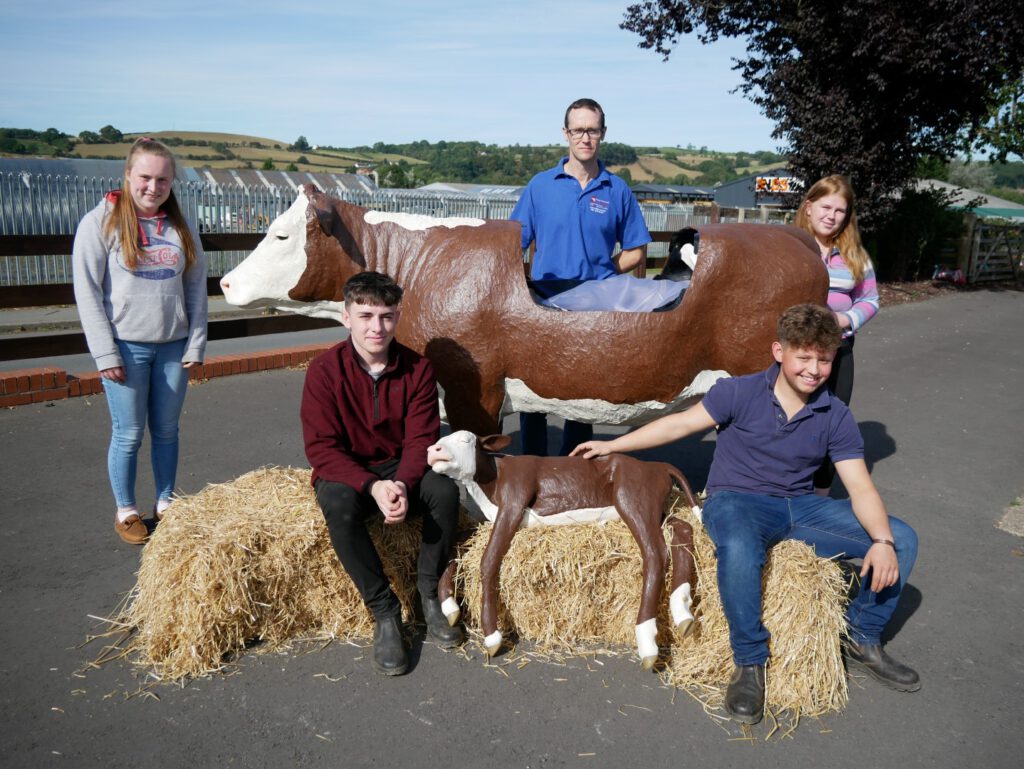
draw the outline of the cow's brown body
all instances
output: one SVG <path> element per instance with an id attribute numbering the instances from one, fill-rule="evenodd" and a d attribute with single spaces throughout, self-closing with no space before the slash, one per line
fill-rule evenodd
<path id="1" fill-rule="evenodd" d="M 366 209 L 333 199 L 308 186 L 303 190 L 308 199 L 305 273 L 287 295 L 297 302 L 341 301 L 344 282 L 358 271 L 373 270 L 391 275 L 406 291 L 397 339 L 431 359 L 444 392 L 446 412 L 452 427 L 482 434 L 496 433 L 507 379 L 521 380 L 537 395 L 561 400 L 590 399 L 617 404 L 671 401 L 703 371 L 725 371 L 734 376 L 767 367 L 776 318 L 793 303 L 826 301 L 828 280 L 811 237 L 791 227 L 760 225 L 709 225 L 700 227 L 700 252 L 691 285 L 677 308 L 658 313 L 562 312 L 538 306 L 529 292 L 522 269 L 519 223 L 493 220 L 481 225 L 411 230 L 393 222 L 367 223 Z"/>

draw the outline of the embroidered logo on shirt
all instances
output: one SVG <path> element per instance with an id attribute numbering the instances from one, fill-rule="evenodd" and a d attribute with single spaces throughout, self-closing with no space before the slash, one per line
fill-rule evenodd
<path id="1" fill-rule="evenodd" d="M 589 199 L 589 210 L 594 213 L 601 214 L 606 214 L 610 207 L 610 201 L 601 199 L 595 195 L 591 195 Z"/>

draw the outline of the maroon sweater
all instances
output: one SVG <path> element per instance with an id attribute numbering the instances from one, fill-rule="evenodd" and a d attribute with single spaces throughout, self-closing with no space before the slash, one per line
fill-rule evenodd
<path id="1" fill-rule="evenodd" d="M 432 366 L 428 360 L 394 340 L 390 346 L 388 367 L 376 382 L 359 363 L 350 342 L 346 340 L 311 360 L 306 377 L 300 411 L 306 455 L 311 465 L 313 483 L 319 478 L 348 485 L 363 492 L 378 478 L 367 470 L 368 466 L 399 458 L 399 465 L 393 479 L 404 482 L 410 492 L 428 471 L 427 448 L 439 439 L 440 427 L 437 384 Z"/>

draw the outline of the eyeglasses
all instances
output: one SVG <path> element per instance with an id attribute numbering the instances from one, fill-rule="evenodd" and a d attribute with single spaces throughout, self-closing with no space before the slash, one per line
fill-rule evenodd
<path id="1" fill-rule="evenodd" d="M 593 128 L 589 129 L 575 128 L 572 129 L 566 128 L 565 131 L 574 141 L 581 141 L 585 135 L 586 136 L 593 140 L 601 138 L 605 130 L 604 128 Z"/>

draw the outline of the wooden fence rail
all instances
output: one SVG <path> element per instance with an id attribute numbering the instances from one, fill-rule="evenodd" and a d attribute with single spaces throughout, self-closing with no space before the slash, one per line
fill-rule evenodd
<path id="1" fill-rule="evenodd" d="M 332 327 L 336 321 L 290 314 L 262 315 L 209 320 L 209 339 L 218 340 Z M 88 351 L 82 331 L 52 333 L 12 333 L 0 335 L 0 360 L 15 360 L 80 354 Z M 70 283 L 40 285 L 0 286 L 0 309 L 44 307 L 75 304 L 74 293 Z M 0 237 L 0 257 L 71 254 L 74 235 L 9 235 Z M 205 251 L 249 251 L 254 249 L 265 236 L 261 233 L 201 233 L 200 238 Z M 642 276 L 647 269 L 661 269 L 666 258 L 647 258 L 646 265 L 637 268 L 635 274 Z M 209 277 L 208 295 L 220 295 L 219 277 Z M 673 232 L 651 232 L 654 242 L 669 242 Z"/>

